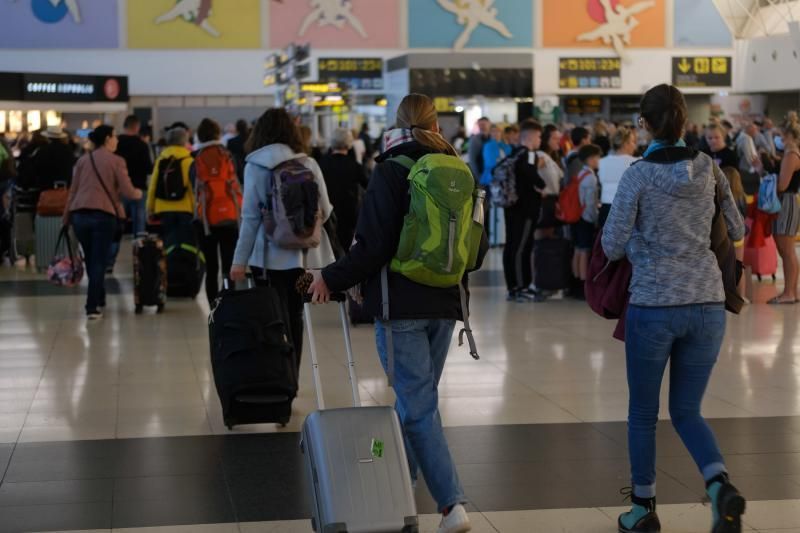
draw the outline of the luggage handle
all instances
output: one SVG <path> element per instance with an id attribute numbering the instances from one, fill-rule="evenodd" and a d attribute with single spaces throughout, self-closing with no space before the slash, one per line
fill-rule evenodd
<path id="1" fill-rule="evenodd" d="M 255 287 L 253 278 L 251 274 L 247 274 L 246 278 L 247 284 L 247 289 L 251 289 Z M 231 281 L 233 281 L 226 277 L 223 280 L 223 286 L 224 290 L 231 290 Z M 236 290 L 236 282 L 233 282 L 233 290 Z"/>
<path id="2" fill-rule="evenodd" d="M 361 407 L 358 379 L 356 373 L 346 305 L 346 296 L 341 293 L 335 293 L 331 295 L 331 300 L 337 302 L 339 306 L 339 311 L 343 332 L 348 365 L 348 371 L 354 407 Z M 305 295 L 304 300 L 304 315 L 308 338 L 313 379 L 318 409 L 324 411 L 325 405 L 322 389 L 318 358 L 311 313 L 310 295 Z"/>

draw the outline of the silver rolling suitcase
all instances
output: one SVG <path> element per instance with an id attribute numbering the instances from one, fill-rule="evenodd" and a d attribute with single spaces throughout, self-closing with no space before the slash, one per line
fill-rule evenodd
<path id="1" fill-rule="evenodd" d="M 304 454 L 309 483 L 312 488 L 313 515 L 312 526 L 317 533 L 418 533 L 418 517 L 400 422 L 392 407 L 361 407 L 344 295 L 338 299 L 354 404 L 353 408 L 325 409 L 321 386 L 317 354 L 309 303 L 305 304 L 305 320 L 308 333 L 314 383 L 319 410 L 309 415 L 303 424 L 301 448 Z"/>
<path id="2" fill-rule="evenodd" d="M 58 216 L 43 216 L 37 214 L 34 221 L 36 252 L 36 267 L 39 272 L 45 272 L 54 256 L 58 253 L 56 247 L 62 227 L 62 217 Z"/>

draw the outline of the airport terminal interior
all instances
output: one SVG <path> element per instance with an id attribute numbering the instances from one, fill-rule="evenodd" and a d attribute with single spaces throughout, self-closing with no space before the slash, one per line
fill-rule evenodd
<path id="1" fill-rule="evenodd" d="M 800 309 L 797 248 L 800 230 L 800 0 L 0 0 L 0 533 L 64 532 L 199 533 L 630 533 L 800 533 Z M 464 175 L 470 192 L 448 214 L 436 194 L 455 194 Z M 661 409 L 642 425 L 644 395 Z M 409 231 L 417 209 L 431 218 Z M 460 322 L 467 310 L 475 347 Z M 616 319 L 628 317 L 621 337 Z"/>

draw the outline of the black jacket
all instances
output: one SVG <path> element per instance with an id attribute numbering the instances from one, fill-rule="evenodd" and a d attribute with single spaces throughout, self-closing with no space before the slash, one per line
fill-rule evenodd
<path id="1" fill-rule="evenodd" d="M 39 189 L 44 190 L 53 188 L 56 182 L 64 182 L 69 186 L 72 180 L 73 168 L 76 162 L 76 158 L 72 148 L 69 144 L 58 141 L 53 141 L 43 146 L 37 151 L 33 157 L 33 167 L 35 174 L 36 184 Z"/>
<path id="2" fill-rule="evenodd" d="M 392 157 L 406 155 L 416 160 L 432 151 L 413 141 L 401 145 L 378 157 L 359 215 L 356 231 L 356 242 L 345 256 L 323 270 L 322 274 L 329 288 L 335 292 L 340 292 L 363 282 L 364 311 L 374 317 L 382 317 L 380 272 L 396 254 L 405 217 L 409 209 L 410 202 L 408 170 L 396 163 L 386 160 Z M 458 287 L 446 288 L 435 288 L 418 284 L 401 275 L 389 271 L 390 305 L 390 318 L 394 320 L 411 319 L 463 319 Z M 479 264 L 488 248 L 488 241 L 484 235 Z M 468 281 L 465 274 L 464 285 Z"/>
<path id="3" fill-rule="evenodd" d="M 122 134 L 118 136 L 118 145 L 116 153 L 126 161 L 129 176 L 134 187 L 146 191 L 148 179 L 153 169 L 153 165 L 149 148 L 146 142 L 137 136 L 133 135 Z"/>
<path id="4" fill-rule="evenodd" d="M 538 169 L 538 157 L 534 157 L 534 163 L 530 165 L 529 158 L 529 150 L 524 147 L 519 147 L 509 156 L 516 158 L 514 173 L 516 180 L 516 190 L 518 197 L 518 201 L 511 209 L 519 210 L 528 214 L 531 218 L 535 217 L 542 198 L 541 193 L 536 189 L 544 189 L 546 184 L 539 174 Z"/>

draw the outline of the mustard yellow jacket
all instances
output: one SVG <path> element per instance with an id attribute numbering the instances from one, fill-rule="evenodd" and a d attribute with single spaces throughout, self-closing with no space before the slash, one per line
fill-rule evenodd
<path id="1" fill-rule="evenodd" d="M 150 180 L 147 195 L 147 202 L 146 207 L 148 213 L 156 215 L 167 212 L 182 212 L 195 214 L 195 202 L 194 193 L 190 177 L 190 169 L 193 163 L 193 159 L 190 152 L 187 148 L 180 146 L 170 146 L 164 149 L 155 163 L 153 174 Z M 172 201 L 160 199 L 156 197 L 156 188 L 158 183 L 159 171 L 159 165 L 161 161 L 170 157 L 181 160 L 181 169 L 183 176 L 184 184 L 187 188 L 187 192 L 181 200 Z"/>

